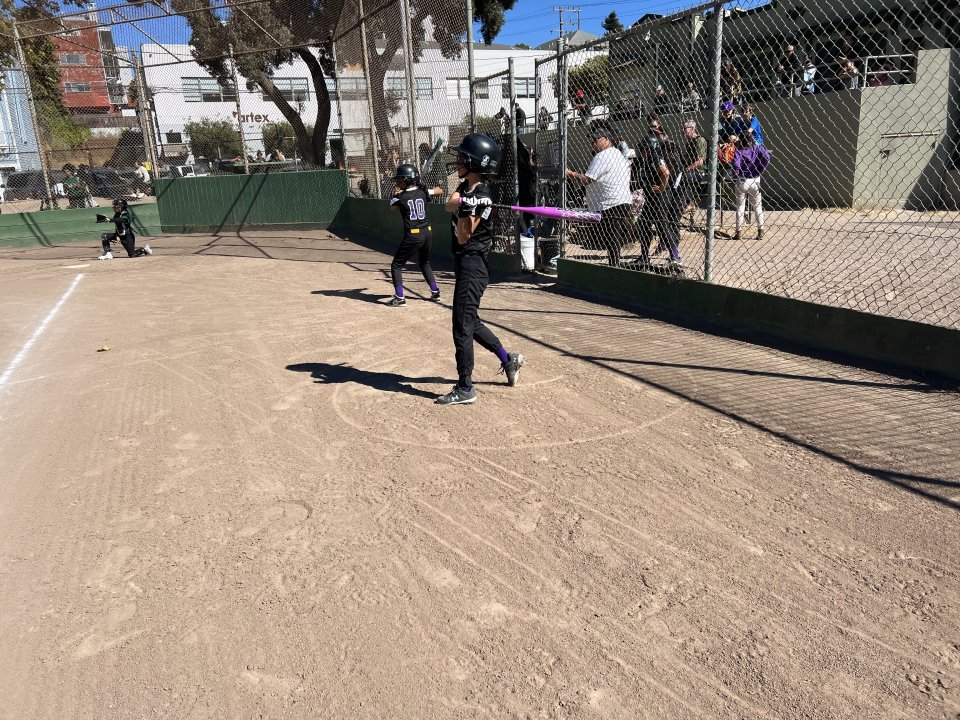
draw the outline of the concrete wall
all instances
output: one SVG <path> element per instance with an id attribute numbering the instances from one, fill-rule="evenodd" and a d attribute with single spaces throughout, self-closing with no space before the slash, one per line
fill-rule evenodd
<path id="1" fill-rule="evenodd" d="M 856 207 L 909 207 L 917 209 L 944 207 L 947 176 L 952 165 L 951 158 L 958 134 L 957 116 L 959 60 L 958 50 L 920 51 L 916 84 L 869 88 L 861 90 L 862 100 L 860 110 L 854 200 Z"/>
<path id="2" fill-rule="evenodd" d="M 558 284 L 573 291 L 631 304 L 717 327 L 723 332 L 758 334 L 795 344 L 842 354 L 849 357 L 960 380 L 960 331 L 936 326 L 827 306 L 735 288 L 683 279 L 671 278 L 562 259 L 558 268 Z"/>
<path id="3" fill-rule="evenodd" d="M 329 227 L 347 194 L 347 177 L 345 172 L 332 170 L 310 172 L 179 178 L 171 180 L 158 180 L 155 186 L 163 231 L 171 233 L 239 231 L 245 228 L 268 227 L 275 229 L 324 229 Z"/>
<path id="4" fill-rule="evenodd" d="M 0 247 L 23 247 L 37 245 L 49 246 L 75 242 L 99 242 L 101 233 L 111 230 L 113 225 L 97 224 L 95 218 L 96 213 L 113 214 L 109 208 L 64 210 L 0 215 Z M 160 235 L 160 215 L 156 203 L 146 203 L 141 205 L 131 204 L 130 209 L 134 230 L 137 236 Z"/>

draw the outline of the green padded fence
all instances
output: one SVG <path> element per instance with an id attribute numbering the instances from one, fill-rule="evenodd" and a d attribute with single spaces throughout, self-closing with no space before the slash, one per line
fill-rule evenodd
<path id="1" fill-rule="evenodd" d="M 0 247 L 23 247 L 35 245 L 50 246 L 78 242 L 99 242 L 101 233 L 111 230 L 114 226 L 95 223 L 95 214 L 113 215 L 112 208 L 96 208 L 9 214 L 0 214 Z M 130 209 L 134 231 L 139 236 L 151 236 L 160 234 L 160 215 L 156 204 L 151 202 L 140 204 L 130 203 Z"/>
<path id="2" fill-rule="evenodd" d="M 158 180 L 155 186 L 163 233 L 215 233 L 257 228 L 274 230 L 325 229 L 329 227 L 347 195 L 347 174 L 337 169 L 294 173 L 268 173 L 178 178 L 170 180 Z"/>

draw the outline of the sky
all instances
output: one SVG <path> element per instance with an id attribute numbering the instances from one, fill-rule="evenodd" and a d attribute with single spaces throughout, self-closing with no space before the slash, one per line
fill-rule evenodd
<path id="1" fill-rule="evenodd" d="M 518 0 L 514 8 L 506 13 L 506 24 L 494 42 L 511 45 L 523 43 L 533 47 L 558 37 L 559 14 L 553 9 L 558 6 L 579 8 L 580 29 L 598 36 L 603 35 L 602 22 L 611 11 L 615 11 L 622 24 L 627 27 L 646 13 L 667 13 L 681 6 L 689 7 L 693 3 L 661 0 L 609 0 L 565 3 L 554 0 Z M 576 29 L 577 13 L 564 11 L 564 31 Z"/>

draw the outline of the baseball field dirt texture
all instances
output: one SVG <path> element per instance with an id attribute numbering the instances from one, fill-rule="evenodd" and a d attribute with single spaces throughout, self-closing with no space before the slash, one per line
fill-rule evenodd
<path id="1" fill-rule="evenodd" d="M 390 309 L 389 256 L 370 244 L 316 231 L 151 238 L 153 257 L 97 262 L 98 244 L 0 250 L 0 719 L 177 718 L 433 718 L 776 719 L 957 719 L 960 715 L 960 396 L 952 389 L 671 325 L 659 319 L 564 295 L 547 280 L 499 279 L 488 290 L 480 313 L 510 349 L 527 357 L 517 387 L 507 387 L 495 356 L 477 349 L 477 404 L 442 408 L 432 401 L 456 382 L 450 323 L 451 273 L 438 264 L 442 301 L 434 304 L 414 268 L 406 271 L 408 306 Z"/>

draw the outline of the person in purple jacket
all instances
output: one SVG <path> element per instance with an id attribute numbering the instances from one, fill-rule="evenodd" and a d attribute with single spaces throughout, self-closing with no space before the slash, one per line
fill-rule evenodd
<path id="1" fill-rule="evenodd" d="M 770 163 L 770 153 L 764 146 L 757 143 L 752 132 L 746 131 L 738 137 L 737 147 L 731 167 L 734 180 L 735 194 L 737 203 L 735 240 L 741 239 L 741 228 L 744 220 L 747 196 L 755 210 L 758 231 L 757 238 L 762 240 L 764 229 L 764 219 L 760 186 L 761 177 Z"/>

